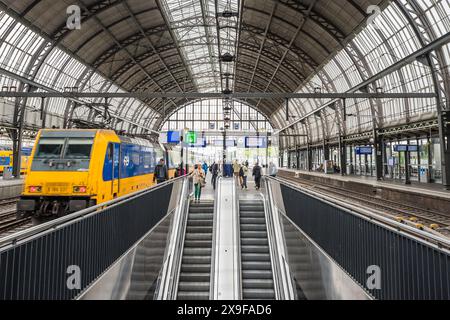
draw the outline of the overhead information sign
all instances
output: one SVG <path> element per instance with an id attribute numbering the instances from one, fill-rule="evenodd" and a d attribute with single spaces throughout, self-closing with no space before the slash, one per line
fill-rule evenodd
<path id="1" fill-rule="evenodd" d="M 231 139 L 227 139 L 226 142 L 226 146 L 229 147 L 235 147 L 236 145 L 236 141 Z M 225 146 L 224 145 L 224 141 L 222 140 L 214 140 L 214 146 L 221 147 Z"/>
<path id="2" fill-rule="evenodd" d="M 373 148 L 371 147 L 365 146 L 355 147 L 355 153 L 358 155 L 369 155 L 373 154 Z"/>
<path id="3" fill-rule="evenodd" d="M 204 137 L 199 137 L 196 142 L 197 143 L 191 144 L 190 143 L 190 147 L 205 148 L 207 144 L 206 138 Z"/>
<path id="4" fill-rule="evenodd" d="M 267 141 L 266 137 L 246 137 L 245 140 L 245 147 L 248 148 L 267 148 Z"/>
<path id="5" fill-rule="evenodd" d="M 185 138 L 185 142 L 189 144 L 196 144 L 197 142 L 197 133 L 194 131 L 188 131 L 186 134 Z"/>
<path id="6" fill-rule="evenodd" d="M 419 148 L 418 145 L 395 145 L 394 147 L 394 151 L 397 152 L 418 152 Z"/>
<path id="7" fill-rule="evenodd" d="M 178 131 L 168 131 L 167 134 L 167 143 L 173 143 L 177 144 L 180 143 L 180 132 Z"/>

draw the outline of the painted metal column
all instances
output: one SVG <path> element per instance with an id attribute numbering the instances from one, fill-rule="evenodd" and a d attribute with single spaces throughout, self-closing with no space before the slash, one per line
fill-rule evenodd
<path id="1" fill-rule="evenodd" d="M 342 136 L 339 139 L 339 145 L 340 157 L 340 161 L 341 175 L 344 176 L 347 174 L 347 147 L 344 139 L 346 138 Z"/>
<path id="2" fill-rule="evenodd" d="M 312 153 L 311 146 L 308 142 L 307 149 L 307 169 L 309 172 L 312 171 Z"/>
<path id="3" fill-rule="evenodd" d="M 442 179 L 443 185 L 446 190 L 450 190 L 450 110 L 441 110 L 441 111 L 438 117 L 439 119 L 439 131 L 441 151 L 441 161 Z"/>
<path id="4" fill-rule="evenodd" d="M 431 138 L 430 134 L 427 134 L 427 151 L 428 157 L 427 161 L 428 165 L 427 169 L 427 183 L 431 183 L 434 182 L 432 178 L 432 153 L 431 142 Z"/>
<path id="5" fill-rule="evenodd" d="M 376 173 L 376 179 L 378 180 L 382 180 L 383 178 L 383 167 L 382 144 L 382 139 L 380 135 L 379 137 L 377 130 L 373 130 L 374 142 L 375 155 Z"/>

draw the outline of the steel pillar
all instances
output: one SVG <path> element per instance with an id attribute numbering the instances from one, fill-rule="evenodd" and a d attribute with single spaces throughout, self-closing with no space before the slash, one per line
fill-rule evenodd
<path id="1" fill-rule="evenodd" d="M 382 137 L 378 134 L 377 130 L 374 130 L 373 134 L 374 138 L 375 162 L 376 166 L 376 179 L 378 180 L 382 180 L 383 178 L 383 148 Z"/>

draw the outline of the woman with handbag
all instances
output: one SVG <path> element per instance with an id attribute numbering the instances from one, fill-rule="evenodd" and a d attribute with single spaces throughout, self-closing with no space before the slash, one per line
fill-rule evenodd
<path id="1" fill-rule="evenodd" d="M 205 185 L 205 174 L 201 166 L 202 165 L 195 165 L 193 175 L 193 181 L 195 189 L 195 193 L 194 194 L 196 203 L 200 201 L 201 194 L 201 190 Z"/>

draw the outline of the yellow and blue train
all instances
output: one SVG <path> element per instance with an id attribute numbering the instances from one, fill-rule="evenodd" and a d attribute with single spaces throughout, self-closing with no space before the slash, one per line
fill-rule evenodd
<path id="1" fill-rule="evenodd" d="M 160 144 L 119 136 L 112 130 L 94 130 L 42 130 L 37 134 L 36 142 L 31 154 L 24 185 L 24 189 L 18 204 L 18 217 L 30 216 L 38 218 L 51 217 L 59 217 L 134 192 L 150 187 L 154 184 L 153 177 L 154 170 L 160 159 L 165 159 L 168 165 L 169 177 L 173 178 L 176 170 L 179 166 L 181 158 L 176 150 L 166 151 Z"/>
<path id="2" fill-rule="evenodd" d="M 5 167 L 12 167 L 13 165 L 13 152 L 10 148 L 1 147 L 0 150 L 0 174 L 3 174 Z M 29 157 L 31 154 L 31 148 L 28 148 L 24 147 L 21 151 L 21 174 L 25 174 L 28 166 Z"/>

